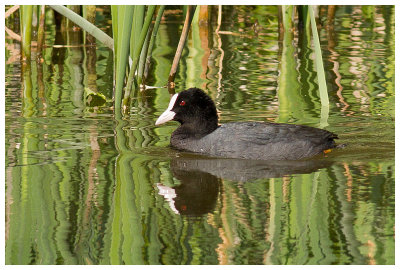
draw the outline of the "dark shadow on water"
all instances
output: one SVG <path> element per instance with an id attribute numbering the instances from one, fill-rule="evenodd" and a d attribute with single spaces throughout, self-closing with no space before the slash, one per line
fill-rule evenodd
<path id="1" fill-rule="evenodd" d="M 229 159 L 207 158 L 195 156 L 186 156 L 172 159 L 170 165 L 173 176 L 180 181 L 180 185 L 171 188 L 158 184 L 159 194 L 164 196 L 173 211 L 178 214 L 193 217 L 198 217 L 204 215 L 213 211 L 215 207 L 220 190 L 221 184 L 221 179 L 244 182 L 246 181 L 264 178 L 273 178 L 293 174 L 306 174 L 314 172 L 319 169 L 328 167 L 332 165 L 333 161 L 323 160 L 289 161 L 268 161 Z"/>
<path id="2" fill-rule="evenodd" d="M 185 172 L 189 174 L 193 172 L 205 172 L 219 178 L 236 181 L 246 181 L 264 178 L 275 178 L 293 174 L 306 174 L 314 172 L 319 169 L 328 167 L 332 165 L 334 161 L 323 159 L 318 159 L 294 161 L 272 161 L 254 160 L 232 159 L 210 158 L 186 157 L 182 157 L 171 160 L 171 168 L 175 171 Z"/>

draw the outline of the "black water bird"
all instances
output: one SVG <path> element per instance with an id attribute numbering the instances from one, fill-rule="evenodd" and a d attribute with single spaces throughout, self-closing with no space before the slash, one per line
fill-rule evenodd
<path id="1" fill-rule="evenodd" d="M 334 140 L 338 138 L 336 134 L 322 129 L 301 125 L 266 122 L 232 122 L 219 125 L 217 111 L 214 103 L 210 97 L 199 88 L 191 88 L 172 96 L 167 110 L 159 116 L 155 124 L 159 125 L 171 120 L 178 121 L 181 125 L 171 134 L 171 146 L 177 149 L 218 157 L 263 160 L 297 160 L 310 157 L 329 151 L 337 146 Z"/>

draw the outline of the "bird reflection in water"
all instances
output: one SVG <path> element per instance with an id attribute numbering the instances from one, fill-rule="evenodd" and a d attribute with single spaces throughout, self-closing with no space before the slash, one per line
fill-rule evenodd
<path id="1" fill-rule="evenodd" d="M 221 187 L 221 178 L 227 180 L 244 182 L 258 179 L 273 178 L 285 176 L 293 174 L 307 174 L 332 165 L 332 161 L 319 159 L 298 161 L 270 161 L 231 159 L 205 158 L 190 155 L 187 157 L 183 157 L 172 159 L 170 165 L 173 176 L 179 180 L 180 184 L 174 187 L 167 187 L 158 182 L 157 187 L 159 191 L 158 194 L 163 196 L 165 200 L 169 203 L 169 207 L 177 214 L 196 217 L 204 215 L 214 210 Z"/>
<path id="2" fill-rule="evenodd" d="M 180 184 L 172 188 L 171 187 L 167 187 L 159 183 L 157 185 L 160 195 L 164 196 L 165 200 L 168 201 L 170 208 L 177 214 L 192 216 L 201 216 L 214 210 L 219 192 L 220 186 L 220 179 L 206 172 L 198 171 L 187 171 L 172 167 L 174 177 L 180 180 Z"/>

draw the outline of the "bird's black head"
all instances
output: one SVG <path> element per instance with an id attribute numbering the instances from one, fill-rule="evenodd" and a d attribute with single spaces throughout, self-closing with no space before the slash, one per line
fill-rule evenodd
<path id="1" fill-rule="evenodd" d="M 191 88 L 174 95 L 171 99 L 167 110 L 156 120 L 156 126 L 172 120 L 179 121 L 181 124 L 180 130 L 193 135 L 203 136 L 215 130 L 218 126 L 218 117 L 215 105 L 211 98 L 204 92 L 200 89 L 196 88 Z"/>

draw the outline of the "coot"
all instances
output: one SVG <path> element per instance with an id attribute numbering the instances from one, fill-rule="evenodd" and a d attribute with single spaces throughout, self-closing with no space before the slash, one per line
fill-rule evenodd
<path id="1" fill-rule="evenodd" d="M 211 156 L 233 158 L 265 160 L 297 160 L 313 156 L 336 147 L 334 139 L 338 139 L 337 135 L 328 131 L 308 126 L 289 124 L 265 122 L 232 122 L 219 125 L 217 111 L 214 103 L 210 97 L 199 88 L 191 88 L 172 96 L 167 110 L 159 116 L 155 124 L 159 125 L 171 120 L 178 121 L 181 125 L 171 134 L 171 146 L 176 149 L 205 154 Z"/>

